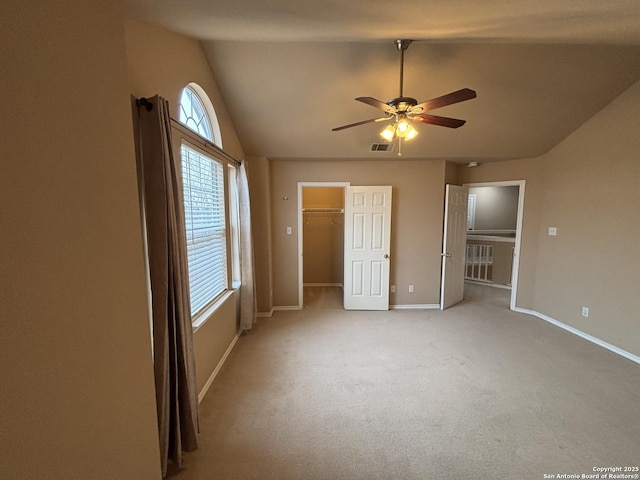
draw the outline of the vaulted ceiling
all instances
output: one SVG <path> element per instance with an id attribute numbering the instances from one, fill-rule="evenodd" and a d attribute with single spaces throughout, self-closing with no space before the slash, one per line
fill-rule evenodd
<path id="1" fill-rule="evenodd" d="M 419 124 L 419 136 L 402 147 L 404 158 L 443 158 L 461 162 L 533 157 L 545 153 L 640 78 L 640 2 L 634 0 L 493 1 L 482 4 L 472 0 L 397 0 L 302 1 L 296 0 L 126 0 L 129 15 L 201 40 L 246 155 L 274 158 L 387 158 L 396 154 L 370 152 L 371 143 L 382 141 L 378 134 L 382 124 L 369 124 L 333 133 L 330 128 L 380 116 L 380 111 L 353 99 L 362 95 L 386 101 L 399 96 L 400 55 L 393 41 L 403 38 L 415 40 L 405 53 L 404 94 L 421 102 L 464 87 L 475 89 L 478 98 L 439 109 L 429 113 L 468 120 L 459 130 Z"/>

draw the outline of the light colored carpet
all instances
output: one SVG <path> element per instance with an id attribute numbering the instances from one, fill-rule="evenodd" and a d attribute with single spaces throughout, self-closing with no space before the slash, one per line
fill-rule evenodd
<path id="1" fill-rule="evenodd" d="M 271 319 L 262 319 L 254 330 L 240 339 L 201 406 L 200 450 L 185 456 L 185 468 L 173 478 L 180 480 L 211 479 L 314 480 L 543 479 L 545 474 L 592 474 L 594 467 L 636 465 L 640 463 L 640 366 L 533 317 L 507 311 L 509 291 L 469 285 L 466 301 L 446 311 L 343 312 L 339 289 L 306 289 L 304 311 L 277 312 Z"/>

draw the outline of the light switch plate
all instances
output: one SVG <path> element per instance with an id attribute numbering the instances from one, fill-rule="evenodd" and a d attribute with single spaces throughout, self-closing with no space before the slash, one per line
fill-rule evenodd
<path id="1" fill-rule="evenodd" d="M 548 230 L 548 235 L 551 236 L 556 236 L 557 234 L 557 227 L 549 227 Z"/>

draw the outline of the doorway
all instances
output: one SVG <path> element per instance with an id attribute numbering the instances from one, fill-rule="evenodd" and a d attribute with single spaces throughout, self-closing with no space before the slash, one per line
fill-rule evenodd
<path id="1" fill-rule="evenodd" d="M 465 184 L 469 189 L 471 207 L 468 218 L 465 278 L 465 290 L 472 284 L 510 289 L 509 309 L 515 310 L 516 306 L 521 239 L 524 205 L 525 180 L 492 182 Z"/>
<path id="2" fill-rule="evenodd" d="M 305 304 L 305 288 L 332 289 L 342 289 L 344 266 L 344 209 L 345 187 L 349 186 L 350 182 L 298 182 L 298 287 L 299 305 L 302 309 Z"/>

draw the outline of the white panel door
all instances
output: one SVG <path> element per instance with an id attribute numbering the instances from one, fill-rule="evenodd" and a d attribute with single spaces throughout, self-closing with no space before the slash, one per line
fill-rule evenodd
<path id="1" fill-rule="evenodd" d="M 442 261 L 441 296 L 440 305 L 443 310 L 461 301 L 464 295 L 464 276 L 467 221 L 468 187 L 446 185 L 443 244 Z"/>
<path id="2" fill-rule="evenodd" d="M 350 186 L 345 188 L 345 219 L 344 284 L 344 308 L 348 310 L 389 310 L 389 300 L 390 244 L 392 186 Z"/>

